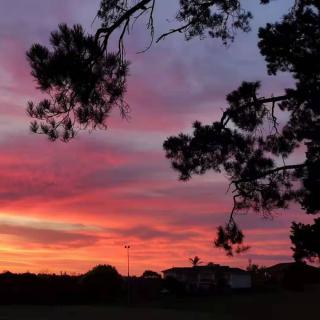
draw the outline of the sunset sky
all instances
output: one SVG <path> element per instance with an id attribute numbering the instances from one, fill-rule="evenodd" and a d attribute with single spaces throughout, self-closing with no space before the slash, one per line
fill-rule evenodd
<path id="1" fill-rule="evenodd" d="M 253 247 L 245 254 L 230 259 L 212 245 L 216 227 L 225 222 L 232 206 L 231 195 L 226 193 L 228 184 L 223 175 L 209 174 L 194 178 L 188 182 L 179 182 L 177 173 L 172 170 L 162 148 L 163 141 L 170 135 L 190 131 L 193 120 L 199 120 L 208 123 L 218 119 L 225 104 L 225 96 L 243 81 L 262 80 L 264 95 L 279 94 L 292 82 L 287 75 L 268 77 L 263 59 L 259 54 L 256 43 L 257 27 L 276 19 L 286 11 L 292 1 L 287 0 L 275 1 L 265 7 L 252 6 L 259 1 L 248 1 L 255 16 L 252 34 L 239 34 L 236 41 L 226 49 L 219 41 L 210 39 L 186 41 L 179 35 L 166 39 L 143 54 L 135 54 L 148 44 L 148 35 L 141 24 L 137 24 L 135 30 L 127 39 L 127 49 L 131 62 L 127 99 L 131 107 L 130 121 L 120 119 L 118 110 L 114 110 L 107 131 L 81 132 L 69 144 L 48 142 L 45 137 L 33 135 L 28 131 L 29 121 L 24 109 L 28 100 L 36 100 L 40 97 L 25 57 L 25 52 L 33 42 L 47 43 L 49 34 L 62 22 L 83 24 L 88 32 L 94 32 L 96 25 L 92 25 L 100 0 L 1 0 L 0 5 L 0 165 L 0 270 L 44 272 L 83 272 L 99 263 L 113 264 L 123 274 L 126 270 L 125 244 L 131 244 L 132 272 L 138 275 L 146 269 L 159 271 L 169 267 L 188 265 L 188 258 L 197 255 L 204 261 L 246 267 L 249 257 L 255 263 L 267 265 L 291 259 L 289 228 L 291 221 L 307 221 L 300 211 L 294 207 L 272 220 L 266 220 L 254 215 L 237 217 L 246 234 L 246 242 Z M 160 0 L 156 20 L 157 33 L 169 29 L 171 25 L 167 18 L 174 17 L 176 0 Z"/>

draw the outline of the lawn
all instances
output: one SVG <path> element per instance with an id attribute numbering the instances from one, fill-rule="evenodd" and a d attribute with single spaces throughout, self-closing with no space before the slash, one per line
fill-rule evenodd
<path id="1" fill-rule="evenodd" d="M 120 307 L 88 306 L 0 306 L 0 320 L 38 320 L 42 319 L 49 320 L 70 320 L 74 319 L 81 320 L 96 320 L 109 319 L 124 320 L 128 319 L 133 320 L 137 319 L 142 320 L 177 320 L 181 319 L 186 320 L 206 320 L 210 319 L 215 320 L 257 320 L 288 319 L 292 320 L 311 319 L 318 319 L 319 315 L 319 308 L 320 288 L 315 287 L 303 292 L 288 292 L 284 291 L 271 293 L 237 294 L 224 296 L 189 298 L 163 301 L 148 306 Z"/>
<path id="2" fill-rule="evenodd" d="M 178 310 L 164 310 L 144 308 L 111 307 L 77 306 L 0 306 L 0 320 L 71 320 L 75 319 L 80 320 L 114 320 L 124 320 L 128 319 L 133 320 L 176 320 L 180 319 L 187 320 L 205 320 L 212 319 L 210 315 L 205 312 L 196 311 L 194 312 Z"/>
<path id="3" fill-rule="evenodd" d="M 288 319 L 292 320 L 311 319 L 320 319 L 320 286 L 312 286 L 302 292 L 284 291 L 278 291 L 266 293 L 256 293 L 236 294 L 224 296 L 206 297 L 201 297 L 189 299 L 183 299 L 173 302 L 162 303 L 162 308 L 173 308 L 185 311 L 189 310 L 205 312 L 211 315 L 211 319 L 224 320 L 232 319 L 239 320 L 255 320 Z"/>

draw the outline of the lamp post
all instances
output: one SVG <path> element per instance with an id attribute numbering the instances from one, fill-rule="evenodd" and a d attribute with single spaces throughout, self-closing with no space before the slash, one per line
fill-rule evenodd
<path id="1" fill-rule="evenodd" d="M 130 303 L 130 245 L 125 245 L 125 249 L 127 250 L 127 300 L 129 306 Z"/>
<path id="2" fill-rule="evenodd" d="M 125 245 L 125 249 L 127 249 L 127 275 L 129 279 L 130 273 L 130 255 L 129 251 L 130 249 L 130 245 Z"/>

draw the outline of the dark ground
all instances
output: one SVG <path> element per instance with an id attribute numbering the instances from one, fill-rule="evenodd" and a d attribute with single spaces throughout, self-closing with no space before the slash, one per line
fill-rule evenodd
<path id="1" fill-rule="evenodd" d="M 120 307 L 88 306 L 0 306 L 0 320 L 18 320 L 22 319 L 31 320 L 45 319 L 52 320 L 73 320 L 71 319 L 83 320 L 87 319 L 92 320 L 112 319 L 121 320 L 128 319 L 133 320 L 137 319 L 142 320 L 163 320 L 180 319 L 187 320 L 195 319 L 204 320 L 211 319 L 222 320 L 233 319 L 240 320 L 244 319 L 249 320 L 253 319 L 257 320 L 286 319 L 294 320 L 313 319 L 320 319 L 320 287 L 311 287 L 303 292 L 295 292 L 283 291 L 264 293 L 251 293 L 209 297 L 204 297 L 177 299 L 169 299 L 146 306 Z"/>
<path id="2" fill-rule="evenodd" d="M 288 319 L 293 320 L 316 319 L 320 319 L 320 286 L 310 286 L 302 292 L 286 291 L 280 291 L 268 292 L 235 294 L 231 295 L 210 297 L 202 297 L 180 300 L 161 305 L 163 307 L 179 309 L 184 311 L 188 310 L 205 312 L 211 315 L 211 319 L 223 320 L 226 319 L 249 320 L 253 319 L 255 320 Z"/>
<path id="3" fill-rule="evenodd" d="M 210 314 L 203 312 L 195 312 L 176 310 L 164 310 L 144 308 L 110 307 L 88 306 L 40 306 L 0 306 L 0 320 L 71 320 L 75 319 L 80 320 L 114 320 L 123 320 L 127 319 L 134 320 L 176 320 L 180 319 L 187 320 L 205 320 L 212 319 Z"/>

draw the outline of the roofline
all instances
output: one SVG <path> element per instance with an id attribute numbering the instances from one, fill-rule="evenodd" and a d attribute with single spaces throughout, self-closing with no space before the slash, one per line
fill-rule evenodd
<path id="1" fill-rule="evenodd" d="M 215 266 L 205 266 L 187 267 L 174 267 L 160 271 L 163 273 L 173 271 L 191 270 L 204 269 L 202 268 L 214 269 L 218 268 L 228 270 L 226 271 L 234 272 L 249 273 L 249 272 L 240 268 L 228 267 L 230 266 L 213 265 Z"/>

